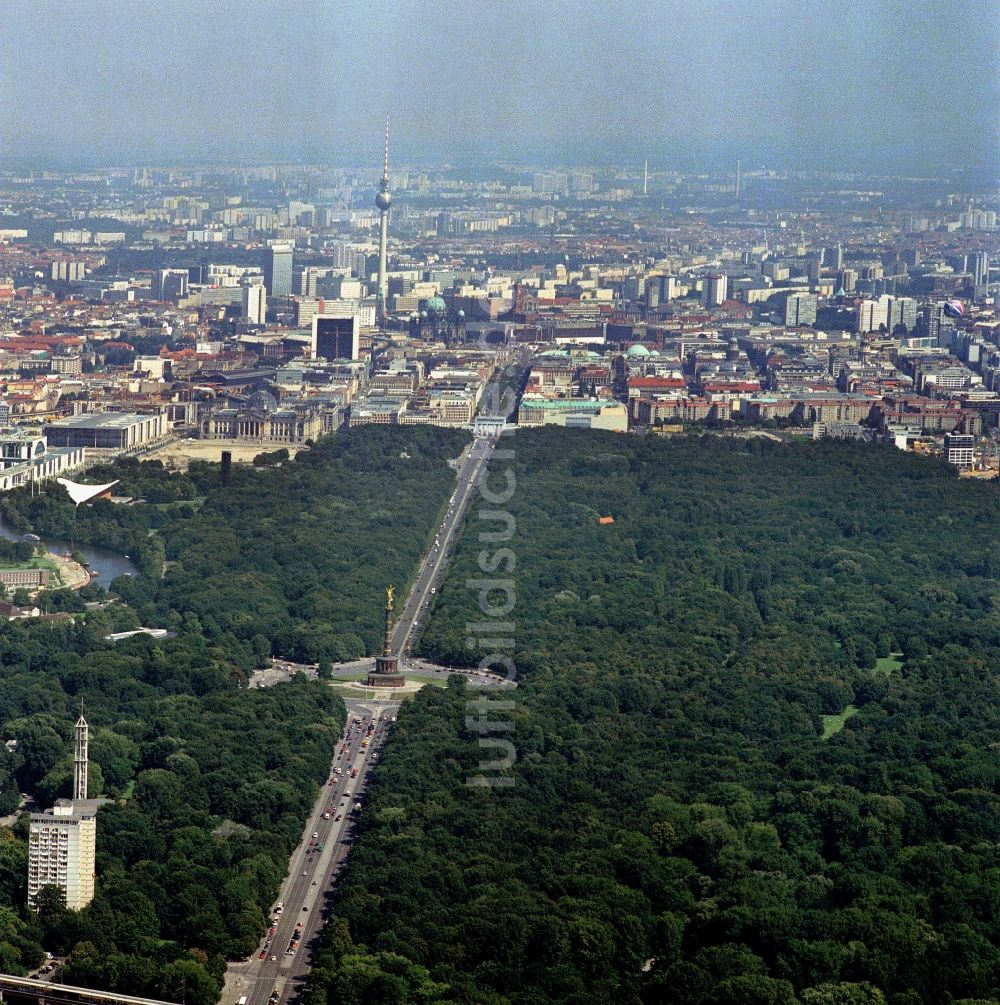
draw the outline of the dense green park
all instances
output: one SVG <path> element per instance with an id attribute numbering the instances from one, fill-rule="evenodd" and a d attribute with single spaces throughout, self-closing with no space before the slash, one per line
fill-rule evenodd
<path id="1" fill-rule="evenodd" d="M 446 663 L 469 663 L 465 625 L 482 619 L 469 586 L 501 546 L 515 552 L 517 688 L 510 735 L 518 754 L 507 788 L 467 785 L 481 759 L 470 693 L 455 679 L 447 689 L 427 689 L 404 708 L 380 766 L 309 993 L 308 1002 L 624 1003 L 826 1005 L 995 1002 L 1000 994 L 1000 538 L 997 487 L 963 482 L 941 463 L 863 444 L 776 444 L 732 438 L 629 438 L 587 431 L 545 429 L 514 436 L 516 492 L 506 507 L 517 524 L 510 542 L 482 544 L 478 533 L 500 526 L 471 514 L 421 643 L 423 654 Z"/>
<path id="2" fill-rule="evenodd" d="M 248 676 L 274 653 L 310 661 L 360 655 L 378 643 L 385 583 L 406 584 L 455 482 L 446 458 L 457 456 L 468 438 L 463 434 L 420 428 L 389 431 L 371 428 L 323 442 L 290 462 L 278 455 L 259 465 L 234 467 L 230 485 L 222 486 L 218 465 L 195 464 L 185 476 L 167 472 L 158 464 L 131 460 L 87 473 L 94 483 L 120 479 L 122 493 L 146 501 L 132 506 L 99 501 L 75 510 L 57 485 L 38 497 L 15 491 L 2 498 L 4 518 L 16 528 L 120 549 L 138 561 L 140 576 L 116 578 L 111 587 L 125 602 L 83 612 L 83 602 L 62 604 L 63 616 L 44 621 L 0 623 L 0 730 L 19 744 L 13 754 L 0 746 L 0 813 L 16 809 L 18 790 L 31 793 L 42 806 L 70 793 L 72 726 L 82 703 L 91 726 L 91 794 L 112 799 L 98 814 L 96 900 L 78 914 L 47 898 L 38 916 L 25 909 L 27 820 L 0 832 L 0 971 L 18 973 L 37 964 L 44 950 L 68 954 L 65 981 L 203 1005 L 216 1002 L 226 958 L 247 957 L 256 947 L 308 810 L 325 776 L 345 717 L 342 701 L 325 685 L 300 679 L 282 687 L 247 689 Z M 141 624 L 166 627 L 177 635 L 164 641 L 138 637 L 112 645 L 103 636 Z M 101 599 L 101 590 L 89 586 L 85 599 Z"/>

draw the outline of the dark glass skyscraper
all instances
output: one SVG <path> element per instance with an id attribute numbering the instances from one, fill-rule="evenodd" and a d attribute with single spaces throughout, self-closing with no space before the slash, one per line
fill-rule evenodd
<path id="1" fill-rule="evenodd" d="M 290 297 L 292 292 L 293 264 L 293 246 L 289 244 L 277 244 L 269 247 L 265 252 L 263 268 L 264 272 L 264 283 L 269 297 Z"/>

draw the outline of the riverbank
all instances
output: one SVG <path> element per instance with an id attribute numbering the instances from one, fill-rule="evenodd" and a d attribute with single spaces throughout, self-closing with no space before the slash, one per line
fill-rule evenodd
<path id="1" fill-rule="evenodd" d="M 86 572 L 87 568 L 99 571 L 101 580 L 109 583 L 119 575 L 137 576 L 139 572 L 137 565 L 124 555 L 110 550 L 78 541 L 74 542 L 42 534 L 39 541 L 34 542 L 36 548 L 45 548 L 41 558 L 54 564 L 57 558 L 60 563 L 60 573 L 65 569 L 64 585 L 80 588 L 90 582 L 92 577 Z M 0 520 L 0 538 L 15 541 L 24 541 L 23 529 L 14 529 Z M 85 566 L 64 557 L 72 552 L 82 557 Z"/>
<path id="2" fill-rule="evenodd" d="M 89 570 L 84 566 L 72 559 L 54 552 L 46 551 L 45 558 L 55 564 L 60 583 L 63 588 L 80 589 L 90 584 L 93 578 Z"/>

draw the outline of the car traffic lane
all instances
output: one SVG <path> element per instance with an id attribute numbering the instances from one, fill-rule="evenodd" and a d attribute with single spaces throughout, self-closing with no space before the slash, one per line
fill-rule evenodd
<path id="1" fill-rule="evenodd" d="M 351 727 L 342 739 L 333 768 L 341 767 L 341 774 L 331 776 L 337 780 L 318 803 L 307 825 L 303 844 L 294 858 L 292 874 L 286 882 L 284 908 L 274 937 L 260 966 L 255 992 L 248 999 L 248 1005 L 262 1005 L 269 1000 L 273 988 L 279 988 L 278 1001 L 285 1001 L 308 971 L 315 937 L 319 934 L 328 903 L 327 895 L 339 868 L 348 854 L 353 836 L 353 804 L 366 786 L 370 760 L 369 751 L 380 750 L 385 738 L 384 727 L 377 726 L 367 749 L 360 745 L 366 734 L 367 717 L 362 714 L 363 724 L 354 723 L 354 714 L 349 717 Z M 351 770 L 358 769 L 358 775 L 352 779 Z M 331 815 L 327 821 L 322 818 L 328 811 Z M 293 951 L 288 951 L 296 934 Z"/>
<path id="2" fill-rule="evenodd" d="M 457 484 L 448 504 L 448 509 L 435 537 L 435 542 L 424 559 L 401 615 L 398 620 L 393 635 L 393 643 L 397 652 L 403 652 L 414 628 L 419 626 L 418 616 L 426 606 L 430 590 L 437 581 L 442 564 L 445 560 L 455 531 L 462 521 L 467 504 L 484 468 L 493 452 L 493 441 L 477 437 L 458 473 Z"/>
<path id="3" fill-rule="evenodd" d="M 340 740 L 327 783 L 308 820 L 303 841 L 292 857 L 290 874 L 283 887 L 279 901 L 283 906 L 273 932 L 251 960 L 245 972 L 237 975 L 237 990 L 247 995 L 248 1005 L 263 1005 L 271 999 L 273 988 L 279 988 L 279 1001 L 284 1001 L 289 978 L 306 971 L 307 966 L 297 966 L 295 962 L 304 956 L 309 939 L 318 931 L 320 919 L 310 922 L 319 901 L 335 871 L 335 862 L 343 861 L 337 850 L 346 853 L 350 838 L 344 829 L 350 818 L 346 813 L 336 822 L 334 812 L 327 821 L 322 818 L 330 806 L 340 807 L 348 791 L 354 796 L 367 779 L 367 753 L 360 745 L 366 730 L 355 723 L 351 714 L 348 727 Z M 351 767 L 358 767 L 358 777 L 351 778 Z M 317 851 L 320 844 L 325 845 L 322 852 Z M 287 952 L 294 942 L 293 953 Z"/>
<path id="4" fill-rule="evenodd" d="M 303 940 L 303 946 L 312 947 L 311 937 L 318 934 L 328 906 L 332 905 L 332 887 L 340 867 L 349 854 L 358 813 L 353 807 L 360 801 L 364 813 L 364 796 L 370 771 L 375 761 L 372 757 L 372 753 L 380 753 L 385 743 L 390 722 L 395 717 L 396 708 L 376 712 L 374 717 L 375 725 L 368 747 L 360 749 L 354 763 L 359 767 L 358 784 L 327 823 L 330 828 L 329 843 L 325 849 L 317 873 L 308 918 L 305 925 L 306 936 Z M 304 973 L 308 963 L 307 954 L 296 958 L 296 966 L 302 965 Z M 338 821 L 337 816 L 342 814 L 342 818 Z"/>

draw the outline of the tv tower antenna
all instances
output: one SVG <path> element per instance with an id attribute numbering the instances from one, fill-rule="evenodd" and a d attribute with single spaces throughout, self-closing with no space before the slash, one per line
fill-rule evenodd
<path id="1" fill-rule="evenodd" d="M 379 267 L 377 283 L 376 302 L 377 317 L 381 328 L 385 330 L 387 289 L 387 243 L 389 211 L 392 200 L 389 190 L 388 160 L 389 144 L 389 118 L 386 114 L 383 172 L 378 193 L 374 199 L 380 215 L 379 226 Z"/>
<path id="2" fill-rule="evenodd" d="M 382 178 L 382 184 L 383 190 L 388 190 L 388 170 L 389 148 L 389 116 L 387 112 L 385 122 L 384 162 Z"/>

